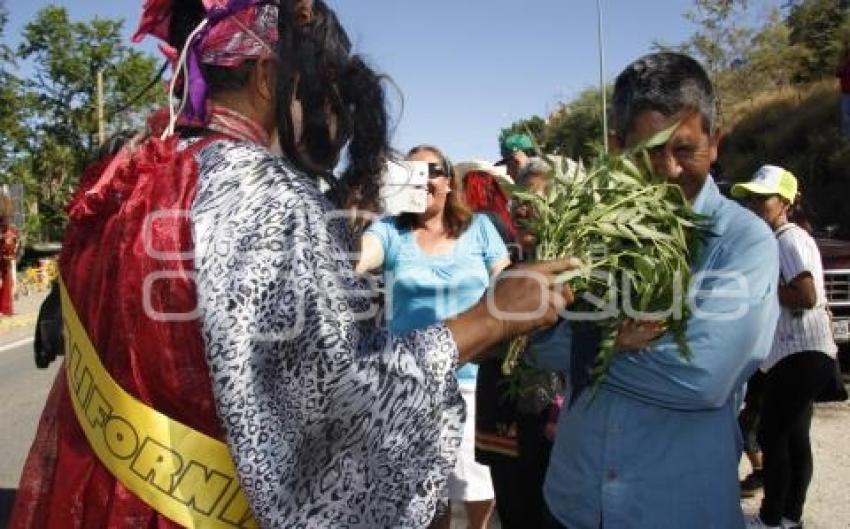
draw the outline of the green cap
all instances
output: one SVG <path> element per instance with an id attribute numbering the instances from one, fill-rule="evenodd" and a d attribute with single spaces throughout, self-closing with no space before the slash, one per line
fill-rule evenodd
<path id="1" fill-rule="evenodd" d="M 735 184 L 731 190 L 731 195 L 735 198 L 741 198 L 749 194 L 764 195 L 778 195 L 793 203 L 796 199 L 798 188 L 798 183 L 796 177 L 789 171 L 781 167 L 770 165 L 763 165 L 755 174 L 749 182 Z"/>
<path id="2" fill-rule="evenodd" d="M 515 133 L 505 136 L 500 142 L 500 147 L 501 155 L 503 159 L 500 163 L 517 151 L 523 151 L 529 154 L 533 154 L 535 148 L 533 140 L 528 134 L 520 133 Z"/>

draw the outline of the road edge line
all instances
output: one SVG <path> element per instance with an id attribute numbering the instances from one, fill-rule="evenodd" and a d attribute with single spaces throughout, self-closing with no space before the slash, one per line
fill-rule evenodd
<path id="1" fill-rule="evenodd" d="M 35 342 L 33 337 L 23 339 L 1 346 L 0 347 L 0 353 L 19 347 L 23 345 L 29 344 Z"/>

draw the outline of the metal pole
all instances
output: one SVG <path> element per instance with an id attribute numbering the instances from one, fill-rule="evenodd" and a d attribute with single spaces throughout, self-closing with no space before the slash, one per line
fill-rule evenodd
<path id="1" fill-rule="evenodd" d="M 600 80 L 600 91 L 602 114 L 603 136 L 603 144 L 606 154 L 609 150 L 608 139 L 607 106 L 607 95 L 605 79 L 604 54 L 603 22 L 603 17 L 601 0 L 596 0 L 597 9 L 598 35 L 599 66 Z"/>
<path id="2" fill-rule="evenodd" d="M 97 109 L 98 131 L 98 136 L 99 144 L 103 145 L 106 140 L 105 122 L 104 111 L 104 98 L 103 75 L 103 70 L 99 69 L 97 72 Z"/>

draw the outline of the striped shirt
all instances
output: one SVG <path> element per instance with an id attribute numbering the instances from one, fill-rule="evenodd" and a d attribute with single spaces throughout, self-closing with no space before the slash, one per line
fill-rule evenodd
<path id="1" fill-rule="evenodd" d="M 824 284 L 824 277 L 820 252 L 813 238 L 803 229 L 792 223 L 787 223 L 774 232 L 778 240 L 780 272 L 780 285 L 786 285 L 795 278 L 804 273 L 809 272 L 813 279 L 816 292 L 816 306 L 811 309 L 795 310 L 782 306 L 771 351 L 761 366 L 762 371 L 767 371 L 783 359 L 793 354 L 804 351 L 820 351 L 834 357 L 837 350 L 832 334 L 829 314 L 827 308 L 827 299 Z"/>

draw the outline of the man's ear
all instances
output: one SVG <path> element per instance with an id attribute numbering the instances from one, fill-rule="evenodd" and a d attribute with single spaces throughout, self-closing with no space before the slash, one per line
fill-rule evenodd
<path id="1" fill-rule="evenodd" d="M 257 65 L 252 74 L 255 91 L 262 99 L 270 103 L 274 101 L 276 94 L 277 70 L 277 63 L 272 57 L 262 57 L 257 60 Z"/>
<path id="2" fill-rule="evenodd" d="M 709 141 L 710 151 L 710 158 L 712 164 L 717 160 L 719 152 L 720 136 L 720 129 L 718 128 L 714 133 L 710 135 Z"/>

